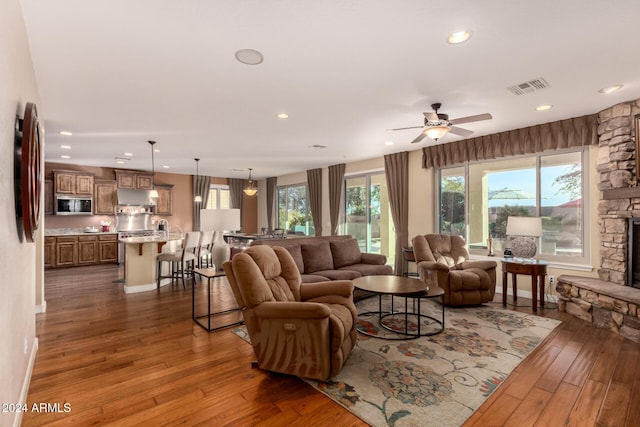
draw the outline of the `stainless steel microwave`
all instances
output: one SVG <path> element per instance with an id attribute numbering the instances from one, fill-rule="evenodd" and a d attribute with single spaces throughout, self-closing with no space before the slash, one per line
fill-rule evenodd
<path id="1" fill-rule="evenodd" d="M 93 201 L 91 197 L 63 196 L 56 196 L 56 215 L 89 215 L 93 213 Z"/>

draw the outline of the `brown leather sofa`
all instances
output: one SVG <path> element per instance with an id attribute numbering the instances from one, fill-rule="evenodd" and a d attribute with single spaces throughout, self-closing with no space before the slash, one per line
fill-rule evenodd
<path id="1" fill-rule="evenodd" d="M 455 236 L 439 234 L 429 234 L 415 236 L 412 241 L 414 254 L 416 261 L 420 278 L 430 286 L 437 285 L 445 290 L 445 304 L 453 306 L 478 305 L 493 300 L 496 283 L 496 271 L 497 263 L 493 261 L 477 260 L 469 261 L 469 254 L 463 238 L 459 236 Z"/>
<path id="2" fill-rule="evenodd" d="M 357 240 L 348 235 L 338 236 L 294 237 L 293 238 L 256 240 L 252 242 L 252 246 L 260 245 L 277 246 L 283 247 L 290 252 L 301 275 L 303 283 L 317 282 L 335 280 L 352 280 L 359 277 L 373 275 L 393 275 L 393 269 L 390 265 L 386 265 L 387 257 L 381 254 L 361 253 Z"/>
<path id="3" fill-rule="evenodd" d="M 347 280 L 340 280 L 317 283 L 302 283 L 299 271 L 290 253 L 283 248 L 260 245 L 249 248 L 222 265 L 242 313 L 258 364 L 261 369 L 325 381 L 338 373 L 347 359 L 357 340 L 356 325 L 357 314 L 352 295 L 353 283 Z"/>

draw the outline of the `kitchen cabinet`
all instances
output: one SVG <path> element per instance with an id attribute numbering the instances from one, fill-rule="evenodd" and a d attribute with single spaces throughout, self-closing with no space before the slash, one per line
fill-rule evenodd
<path id="1" fill-rule="evenodd" d="M 94 214 L 99 215 L 113 215 L 117 203 L 116 196 L 116 181 L 101 181 L 95 180 L 94 207 Z"/>
<path id="2" fill-rule="evenodd" d="M 44 215 L 54 215 L 54 184 L 52 180 L 44 180 Z"/>
<path id="3" fill-rule="evenodd" d="M 94 186 L 94 177 L 92 174 L 69 171 L 53 171 L 55 188 L 55 194 L 74 195 L 80 195 L 93 196 Z"/>
<path id="4" fill-rule="evenodd" d="M 118 243 L 116 234 L 107 234 L 98 236 L 99 242 L 99 258 L 98 262 L 103 263 L 117 263 L 118 257 Z"/>
<path id="5" fill-rule="evenodd" d="M 44 237 L 44 268 L 51 268 L 55 267 L 56 243 L 56 237 Z"/>
<path id="6" fill-rule="evenodd" d="M 172 185 L 156 185 L 156 189 L 158 192 L 158 198 L 156 202 L 155 209 L 155 214 L 160 215 L 172 215 Z"/>
<path id="7" fill-rule="evenodd" d="M 74 236 L 60 236 L 56 237 L 55 254 L 55 267 L 68 266 L 72 266 L 78 264 L 78 237 Z"/>
<path id="8" fill-rule="evenodd" d="M 119 170 L 115 170 L 116 176 L 117 188 L 128 189 L 136 189 L 153 190 L 153 175 L 149 173 L 131 171 Z"/>
<path id="9" fill-rule="evenodd" d="M 78 257 L 77 262 L 79 265 L 88 264 L 95 264 L 99 260 L 98 253 L 98 241 L 97 236 L 78 236 Z"/>

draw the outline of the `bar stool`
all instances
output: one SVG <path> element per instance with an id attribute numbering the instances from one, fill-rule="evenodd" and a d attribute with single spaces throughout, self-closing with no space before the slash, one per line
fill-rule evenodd
<path id="1" fill-rule="evenodd" d="M 199 268 L 207 268 L 211 267 L 213 263 L 212 261 L 211 250 L 213 245 L 214 235 L 214 231 L 202 231 L 198 248 L 198 252 L 197 257 L 198 261 L 197 263 Z"/>
<path id="2" fill-rule="evenodd" d="M 195 267 L 196 255 L 200 239 L 200 232 L 190 232 L 186 234 L 182 250 L 171 253 L 162 253 L 157 255 L 157 288 L 160 289 L 160 282 L 162 278 L 170 278 L 173 284 L 173 280 L 182 279 L 183 288 L 186 289 L 185 280 L 185 274 L 190 275 L 194 284 L 195 278 L 193 271 Z M 161 276 L 162 266 L 162 262 L 169 262 L 171 266 L 170 269 L 170 275 L 166 276 Z"/>
<path id="3" fill-rule="evenodd" d="M 403 271 L 404 271 L 403 275 L 406 277 L 419 277 L 419 274 L 417 272 L 413 273 L 408 271 L 409 261 L 415 263 L 415 256 L 413 251 L 413 247 L 402 247 L 403 259 Z"/>

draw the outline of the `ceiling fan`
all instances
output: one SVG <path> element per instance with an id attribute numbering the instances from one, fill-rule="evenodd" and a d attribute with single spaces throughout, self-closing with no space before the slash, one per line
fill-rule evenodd
<path id="1" fill-rule="evenodd" d="M 426 135 L 436 141 L 445 135 L 449 132 L 461 136 L 466 137 L 471 135 L 473 131 L 457 127 L 452 125 L 492 119 L 491 114 L 487 113 L 470 116 L 449 120 L 448 114 L 438 113 L 438 111 L 441 107 L 442 103 L 435 103 L 431 105 L 433 112 L 424 112 L 424 126 L 416 126 L 400 128 L 390 129 L 392 131 L 404 130 L 408 129 L 423 128 L 423 131 L 410 143 L 419 143 Z"/>

